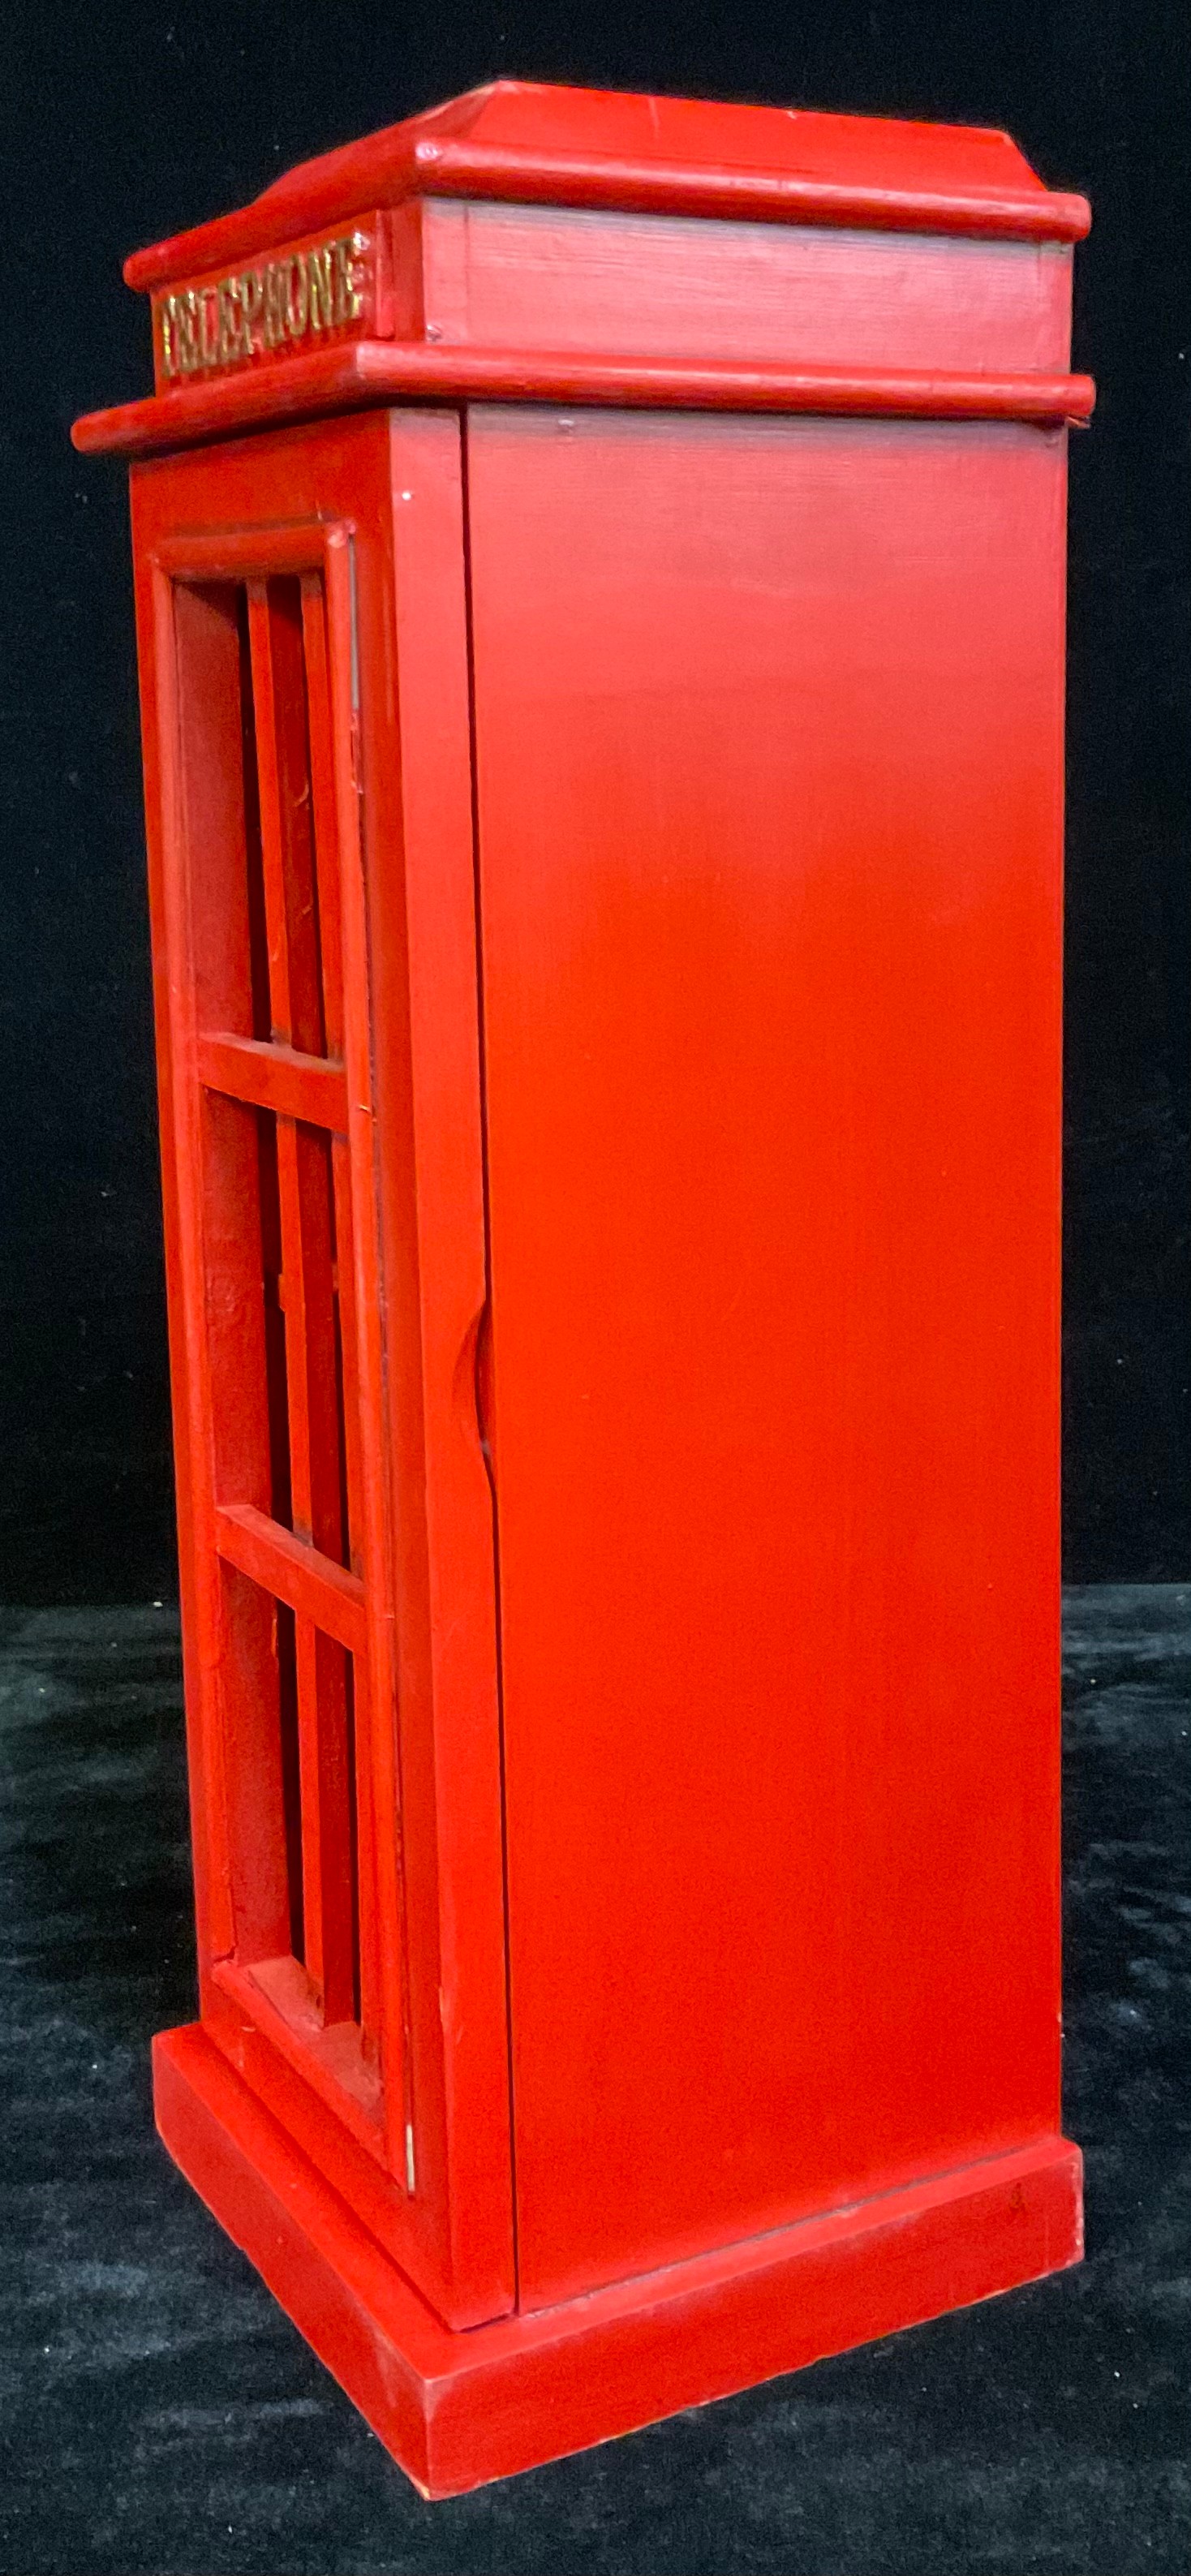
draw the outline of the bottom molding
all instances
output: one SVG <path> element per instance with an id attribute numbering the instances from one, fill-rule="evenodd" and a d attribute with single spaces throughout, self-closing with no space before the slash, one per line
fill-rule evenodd
<path id="1" fill-rule="evenodd" d="M 557 2307 L 455 2333 L 443 2324 L 195 2024 L 161 2035 L 153 2045 L 158 2130 L 182 2170 L 423 2496 L 442 2498 L 551 2460 L 1069 2266 L 1082 2256 L 1082 2162 L 1078 2148 L 1058 2136 L 598 2291 Z"/>

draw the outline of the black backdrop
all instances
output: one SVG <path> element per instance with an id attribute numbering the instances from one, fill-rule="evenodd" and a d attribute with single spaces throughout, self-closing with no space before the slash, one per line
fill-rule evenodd
<path id="1" fill-rule="evenodd" d="M 173 1540 L 134 667 L 123 469 L 72 455 L 66 433 L 76 412 L 149 389 L 148 312 L 119 282 L 124 252 L 243 201 L 290 163 L 502 73 L 1008 126 L 1046 181 L 1090 193 L 1096 227 L 1077 257 L 1076 363 L 1099 378 L 1094 427 L 1073 440 L 1069 763 L 1066 1558 L 1070 1579 L 1181 1578 L 1187 1573 L 1187 1226 L 1188 468 L 1191 61 L 1184 0 L 605 0 L 407 0 L 62 0 L 55 8 L 24 0 L 0 19 L 3 178 L 10 195 L 0 299 L 4 530 L 0 570 L 0 746 L 5 1209 L 0 1230 L 0 1598 L 141 1599 L 173 1590 Z"/>

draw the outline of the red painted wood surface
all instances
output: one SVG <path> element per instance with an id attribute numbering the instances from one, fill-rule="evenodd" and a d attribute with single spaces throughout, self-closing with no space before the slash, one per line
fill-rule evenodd
<path id="1" fill-rule="evenodd" d="M 1095 394 L 1088 377 L 1034 372 L 965 376 L 944 371 L 855 369 L 650 359 L 444 349 L 363 341 L 246 377 L 224 378 L 86 416 L 74 425 L 74 442 L 82 451 L 151 455 L 289 418 L 298 420 L 390 402 L 484 398 L 621 407 L 979 419 L 1020 418 L 1045 424 L 1087 420 Z"/>
<path id="2" fill-rule="evenodd" d="M 1090 380 L 1068 375 L 1070 243 L 1088 229 L 1086 201 L 1045 190 L 1008 137 L 994 132 L 499 83 L 286 174 L 253 205 L 132 257 L 124 273 L 141 290 L 178 289 L 195 309 L 190 380 L 160 379 L 157 397 L 76 422 L 78 446 L 139 455 L 261 424 L 389 400 L 476 398 L 971 417 L 1086 418 L 1092 403 Z M 358 222 L 365 284 L 351 338 L 313 347 L 303 261 L 320 228 Z M 241 318 L 243 295 L 259 311 L 277 252 L 296 296 L 292 330 L 230 334 L 246 363 L 221 356 L 220 278 Z"/>
<path id="3" fill-rule="evenodd" d="M 429 196 L 666 211 L 699 217 L 852 225 L 925 234 L 960 232 L 1004 238 L 1073 240 L 1087 233 L 1091 216 L 1084 198 L 1045 189 L 1010 137 L 992 130 L 500 81 L 299 166 L 277 179 L 253 204 L 129 257 L 123 273 L 140 290 L 249 257 L 376 206 Z"/>
<path id="4" fill-rule="evenodd" d="M 552 353 L 579 352 L 783 364 L 794 350 L 813 365 L 990 374 L 1031 369 L 1058 375 L 1069 365 L 1071 249 L 1063 242 L 1022 243 L 957 237 L 922 238 L 907 261 L 904 239 L 893 233 L 722 221 L 703 223 L 692 246 L 690 221 L 676 217 L 428 198 L 420 208 L 416 260 L 420 306 L 416 327 L 398 335 L 442 344 Z"/>
<path id="5" fill-rule="evenodd" d="M 513 2298 L 492 1512 L 475 1411 L 460 1406 L 485 1291 L 460 423 L 432 413 L 403 423 L 383 415 L 139 470 L 134 489 L 185 1613 L 204 2018 L 231 2060 L 453 2324 L 500 2312 Z"/>
<path id="6" fill-rule="evenodd" d="M 1058 1448 L 1063 440 L 1025 429 L 648 420 L 478 409 L 468 427 L 518 2205 L 523 2297 L 543 2302 L 1053 2130 L 1058 2113 Z"/>
<path id="7" fill-rule="evenodd" d="M 203 2023 L 158 2046 L 157 2114 L 171 2149 L 419 2484 L 451 2492 L 1078 2258 L 1079 2156 L 1059 2135 L 1057 1360 L 1065 424 L 1091 411 L 1091 382 L 1068 374 L 1070 251 L 1087 207 L 1044 190 L 1003 135 L 500 85 L 289 174 L 254 205 L 129 262 L 135 284 L 255 305 L 222 263 L 281 256 L 294 327 L 199 363 L 152 398 L 75 424 L 79 446 L 131 454 Z M 368 210 L 368 292 L 332 347 L 303 337 L 298 252 Z"/>
<path id="8" fill-rule="evenodd" d="M 862 2208 L 820 2217 L 539 2313 L 501 2319 L 463 2335 L 446 2333 L 351 2213 L 290 2144 L 196 2025 L 154 2043 L 155 2098 L 160 2129 L 181 2167 L 423 2494 L 442 2498 L 589 2445 L 1075 2263 L 1083 2254 L 1080 2151 L 1056 2137 L 884 2196 Z"/>

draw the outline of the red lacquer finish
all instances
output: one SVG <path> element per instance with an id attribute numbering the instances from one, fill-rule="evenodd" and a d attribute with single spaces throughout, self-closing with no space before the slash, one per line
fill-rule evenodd
<path id="1" fill-rule="evenodd" d="M 564 2454 L 1054 2271 L 1082 2256 L 1080 2155 L 1056 2137 L 630 2281 L 540 2313 L 502 2319 L 452 2336 L 379 2252 L 369 2233 L 302 2159 L 196 2025 L 167 2034 L 154 2045 L 156 2106 L 160 2129 L 181 2166 L 423 2493 L 441 2498 Z"/>
<path id="2" fill-rule="evenodd" d="M 281 176 L 250 206 L 129 257 L 124 274 L 140 290 L 286 243 L 380 205 L 439 197 L 622 209 L 656 208 L 711 218 L 749 213 L 764 221 L 834 223 L 905 231 L 1069 242 L 1086 234 L 1091 219 L 1085 199 L 1046 190 L 1008 135 L 997 131 L 545 86 L 502 80 L 303 165 Z"/>
<path id="3" fill-rule="evenodd" d="M 169 2148 L 420 2487 L 448 2494 L 1060 2267 L 1080 2253 L 1079 2155 L 1059 2134 L 1057 1382 L 1065 427 L 1093 401 L 1069 366 L 1070 246 L 1088 221 L 995 134 L 501 85 L 292 172 L 251 206 L 128 263 L 153 300 L 158 393 L 77 425 L 78 445 L 132 456 L 202 2022 L 158 2043 L 157 2116 Z"/>
<path id="4" fill-rule="evenodd" d="M 200 1924 L 205 2018 L 222 2047 L 452 2325 L 511 2306 L 513 2277 L 492 1509 L 475 1411 L 460 1412 L 459 1385 L 486 1295 L 460 428 L 456 415 L 373 412 L 338 424 L 138 468 L 132 491 L 143 680 L 194 1814 L 212 1918 Z M 338 1909 L 337 1990 L 323 1992 L 328 1868 Z M 417 480 L 417 506 L 395 514 L 393 495 Z"/>
<path id="5" fill-rule="evenodd" d="M 1057 445 L 1027 428 L 685 421 L 478 410 L 468 429 L 513 2028 L 522 2294 L 537 2302 L 802 2215 L 1053 2129 L 1058 2120 L 1056 1611 L 1062 463 Z"/>

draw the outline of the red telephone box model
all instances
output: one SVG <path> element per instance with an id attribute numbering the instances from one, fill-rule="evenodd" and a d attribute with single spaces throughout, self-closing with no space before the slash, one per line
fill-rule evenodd
<path id="1" fill-rule="evenodd" d="M 77 444 L 132 456 L 202 2018 L 156 2043 L 157 2120 L 173 2155 L 420 2488 L 457 2492 L 1077 2260 L 1081 2161 L 1060 2125 L 1058 1423 L 1061 839 L 1066 424 L 1089 414 L 1092 385 L 1069 372 L 1070 259 L 1088 208 L 1045 189 L 1001 133 L 500 83 L 292 171 L 252 205 L 131 259 L 128 281 L 152 294 L 157 393 L 78 424 Z"/>

